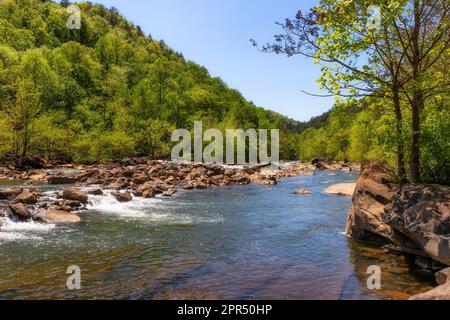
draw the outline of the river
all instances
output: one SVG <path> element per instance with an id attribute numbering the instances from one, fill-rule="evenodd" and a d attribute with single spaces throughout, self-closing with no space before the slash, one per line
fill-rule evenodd
<path id="1" fill-rule="evenodd" d="M 252 185 L 219 187 L 198 191 L 182 192 L 170 198 L 136 199 L 128 203 L 119 203 L 111 196 L 92 196 L 90 210 L 80 213 L 83 222 L 73 225 L 59 226 L 34 223 L 16 223 L 4 217 L 0 223 L 0 299 L 401 299 L 430 288 L 433 284 L 430 277 L 414 273 L 409 266 L 409 258 L 385 252 L 376 247 L 349 239 L 343 234 L 351 198 L 322 194 L 323 189 L 334 183 L 353 182 L 358 178 L 354 173 L 331 176 L 325 171 L 313 176 L 302 176 L 281 180 L 277 186 Z M 382 269 L 381 290 L 367 289 L 367 267 L 377 264 Z M 81 271 L 81 290 L 66 289 L 67 268 L 72 265 L 79 266 Z M 294 195 L 289 192 L 306 187 L 312 191 L 312 195 Z M 55 188 L 42 186 L 48 197 L 54 196 Z"/>

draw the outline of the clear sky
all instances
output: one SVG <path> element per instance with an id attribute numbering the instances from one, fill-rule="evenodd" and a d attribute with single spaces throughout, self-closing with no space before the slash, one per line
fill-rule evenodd
<path id="1" fill-rule="evenodd" d="M 298 9 L 304 10 L 316 4 L 318 0 L 109 0 L 93 1 L 109 7 L 114 6 L 126 17 L 141 27 L 146 34 L 151 34 L 154 39 L 162 39 L 173 49 L 183 53 L 184 57 L 206 67 L 213 76 L 220 76 L 229 86 L 238 90 L 249 100 L 262 107 L 267 108 L 301 121 L 307 120 L 330 109 L 333 103 L 333 98 L 312 97 L 300 92 L 304 90 L 320 94 L 316 81 L 319 77 L 320 67 L 309 60 L 299 56 L 289 57 L 278 55 L 261 53 L 252 46 L 249 40 L 254 39 L 261 43 L 273 40 L 273 36 L 281 30 L 275 25 L 275 21 L 282 21 L 288 17 L 293 17 Z"/>

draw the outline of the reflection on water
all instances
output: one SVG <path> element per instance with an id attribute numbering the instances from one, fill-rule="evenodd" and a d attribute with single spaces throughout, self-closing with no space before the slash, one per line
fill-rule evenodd
<path id="1" fill-rule="evenodd" d="M 5 219 L 0 222 L 0 299 L 69 299 L 114 299 L 308 299 L 404 299 L 410 295 L 427 290 L 433 284 L 426 279 L 419 278 L 410 272 L 408 258 L 384 252 L 379 249 L 347 239 L 343 233 L 350 201 L 347 197 L 325 195 L 320 192 L 330 184 L 355 180 L 355 174 L 340 174 L 333 177 L 325 173 L 315 176 L 298 177 L 281 181 L 278 186 L 234 186 L 182 193 L 172 198 L 136 199 L 129 203 L 118 203 L 111 195 L 93 197 L 90 210 L 81 214 L 83 222 L 68 226 L 45 226 L 34 223 L 15 224 Z M 378 264 L 382 270 L 382 289 L 378 291 L 366 290 L 367 266 Z M 81 269 L 81 290 L 71 292 L 65 288 L 67 277 L 66 270 L 69 265 L 78 265 Z M 306 196 L 292 195 L 291 190 L 308 187 L 314 194 Z M 52 187 L 46 186 L 46 197 L 54 196 Z"/>

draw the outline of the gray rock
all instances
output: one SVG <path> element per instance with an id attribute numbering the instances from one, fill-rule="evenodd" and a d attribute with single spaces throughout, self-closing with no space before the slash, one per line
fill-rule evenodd
<path id="1" fill-rule="evenodd" d="M 438 185 L 414 184 L 406 184 L 403 188 L 387 211 L 385 218 L 386 223 L 411 239 L 425 252 L 433 259 L 446 265 L 450 265 L 450 187 Z"/>

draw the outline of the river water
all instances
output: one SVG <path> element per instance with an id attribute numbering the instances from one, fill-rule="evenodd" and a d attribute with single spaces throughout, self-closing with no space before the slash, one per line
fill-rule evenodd
<path id="1" fill-rule="evenodd" d="M 431 277 L 416 274 L 409 267 L 409 258 L 385 252 L 376 247 L 348 239 L 344 234 L 346 220 L 351 198 L 321 194 L 324 188 L 334 183 L 355 182 L 356 174 L 338 173 L 337 177 L 322 172 L 315 176 L 303 176 L 281 180 L 277 186 L 261 186 L 257 185 L 220 187 L 197 191 L 182 192 L 171 198 L 135 199 L 129 203 L 119 203 L 111 196 L 93 196 L 89 210 L 81 213 L 82 222 L 74 225 L 58 226 L 33 223 L 15 223 L 4 217 L 0 223 L 0 299 L 404 299 L 409 295 L 424 291 L 432 286 Z M 381 290 L 367 290 L 367 268 L 371 265 L 379 265 L 382 271 Z M 81 290 L 68 290 L 66 269 L 72 265 L 79 266 L 81 271 Z M 289 192 L 305 187 L 313 191 L 312 195 L 294 195 Z M 55 190 L 43 186 L 51 198 Z"/>

